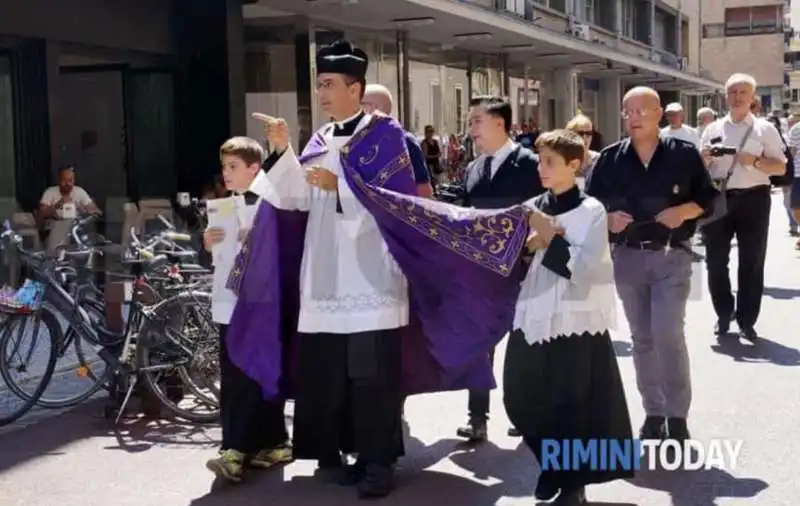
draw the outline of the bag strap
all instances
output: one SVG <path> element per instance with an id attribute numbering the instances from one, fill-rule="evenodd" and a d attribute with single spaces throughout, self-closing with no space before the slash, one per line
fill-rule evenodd
<path id="1" fill-rule="evenodd" d="M 737 149 L 737 152 L 741 151 L 749 138 L 754 128 L 755 122 L 759 120 L 756 118 L 749 126 Z M 724 181 L 726 184 L 732 176 L 736 165 L 737 165 L 737 158 L 738 157 L 734 156 L 731 164 L 726 174 Z"/>

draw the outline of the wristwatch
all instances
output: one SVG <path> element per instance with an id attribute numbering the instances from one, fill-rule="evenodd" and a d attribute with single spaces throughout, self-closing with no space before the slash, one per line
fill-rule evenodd
<path id="1" fill-rule="evenodd" d="M 753 163 L 753 167 L 758 170 L 762 169 L 761 168 L 760 166 L 761 164 L 761 160 L 760 158 L 756 158 Z"/>

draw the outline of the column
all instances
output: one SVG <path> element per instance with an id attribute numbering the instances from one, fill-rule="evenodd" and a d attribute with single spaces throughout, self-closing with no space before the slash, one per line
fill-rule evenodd
<path id="1" fill-rule="evenodd" d="M 527 65 L 525 65 L 523 74 L 524 84 L 523 94 L 524 98 L 523 107 L 523 117 L 519 123 L 528 123 L 531 117 L 530 100 L 529 102 L 530 90 L 529 69 Z"/>
<path id="2" fill-rule="evenodd" d="M 505 97 L 509 97 L 510 93 L 510 84 L 509 61 L 509 57 L 507 53 L 506 53 L 501 56 L 502 74 L 503 83 L 502 88 L 502 93 Z"/>
<path id="3" fill-rule="evenodd" d="M 606 145 L 618 141 L 621 136 L 622 131 L 621 114 L 620 115 L 622 89 L 621 80 L 618 76 L 606 77 L 600 81 L 600 90 L 598 96 L 598 124 L 594 127 L 601 133 Z"/>
<path id="4" fill-rule="evenodd" d="M 648 36 L 649 44 L 651 47 L 651 52 L 653 52 L 654 41 L 655 23 L 655 11 L 656 13 L 655 4 L 655 0 L 649 0 L 649 22 L 648 29 L 649 33 Z"/>
<path id="5" fill-rule="evenodd" d="M 407 130 L 410 130 L 412 125 L 410 83 L 410 66 L 408 50 L 408 33 L 405 31 L 397 31 L 397 38 L 398 72 L 398 92 L 402 95 L 398 106 L 401 113 L 402 123 Z"/>
<path id="6" fill-rule="evenodd" d="M 319 103 L 315 95 L 318 72 L 317 73 L 316 57 L 318 50 L 316 31 L 316 27 L 312 22 L 308 22 L 308 66 L 309 72 L 308 76 L 309 88 L 309 106 L 311 114 L 311 127 L 310 131 L 315 131 L 322 126 L 323 122 L 327 120 L 322 118 Z"/>
<path id="7" fill-rule="evenodd" d="M 624 7 L 623 0 L 615 0 L 615 21 L 614 25 L 616 34 L 618 38 L 622 36 L 624 19 L 623 14 Z"/>
<path id="8" fill-rule="evenodd" d="M 678 12 L 676 16 L 676 26 L 675 30 L 676 44 L 676 54 L 679 59 L 683 59 L 683 43 L 682 28 L 683 30 L 682 15 L 680 9 L 680 2 Z M 688 69 L 681 68 L 681 70 L 686 70 Z"/>
<path id="9" fill-rule="evenodd" d="M 576 114 L 577 106 L 577 72 L 573 67 L 555 69 L 547 73 L 545 87 L 547 101 L 548 119 L 548 129 L 563 128 L 569 120 Z"/>
<path id="10" fill-rule="evenodd" d="M 467 58 L 466 72 L 467 86 L 467 103 L 469 103 L 473 97 L 473 59 L 471 55 L 468 55 Z"/>
<path id="11" fill-rule="evenodd" d="M 212 0 L 201 2 L 193 0 L 179 0 L 173 3 L 173 15 L 178 53 L 179 69 L 177 73 L 176 109 L 180 128 L 177 136 L 179 187 L 197 189 L 219 172 L 219 145 L 232 135 L 246 133 L 246 117 L 244 109 L 243 16 L 240 0 Z"/>

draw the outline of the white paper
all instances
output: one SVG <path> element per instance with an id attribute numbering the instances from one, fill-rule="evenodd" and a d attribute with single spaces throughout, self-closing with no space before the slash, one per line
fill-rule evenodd
<path id="1" fill-rule="evenodd" d="M 60 218 L 64 220 L 71 220 L 76 218 L 77 214 L 76 208 L 75 204 L 71 202 L 63 203 L 60 214 Z"/>
<path id="2" fill-rule="evenodd" d="M 229 264 L 234 260 L 238 250 L 240 223 L 240 214 L 245 207 L 245 202 L 243 196 L 236 196 L 220 199 L 207 200 L 208 228 L 221 228 L 224 232 L 224 240 L 212 247 L 212 257 L 214 265 Z"/>

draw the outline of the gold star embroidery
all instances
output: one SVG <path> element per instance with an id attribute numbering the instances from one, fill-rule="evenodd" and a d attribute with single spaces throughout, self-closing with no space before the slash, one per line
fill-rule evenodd
<path id="1" fill-rule="evenodd" d="M 417 223 L 418 220 L 416 216 L 409 216 L 409 221 L 412 223 Z"/>
<path id="2" fill-rule="evenodd" d="M 483 258 L 483 255 L 480 253 L 475 253 L 474 252 L 473 257 L 475 260 L 479 260 Z"/>
<path id="3" fill-rule="evenodd" d="M 451 241 L 451 246 L 453 249 L 457 249 L 460 247 L 460 243 L 457 241 Z"/>
<path id="4" fill-rule="evenodd" d="M 438 230 L 437 230 L 434 228 L 430 228 L 429 231 L 429 235 L 432 237 L 437 237 L 438 235 Z"/>
<path id="5" fill-rule="evenodd" d="M 508 273 L 509 269 L 507 265 L 506 264 L 502 264 L 499 268 L 501 272 L 505 274 Z"/>

